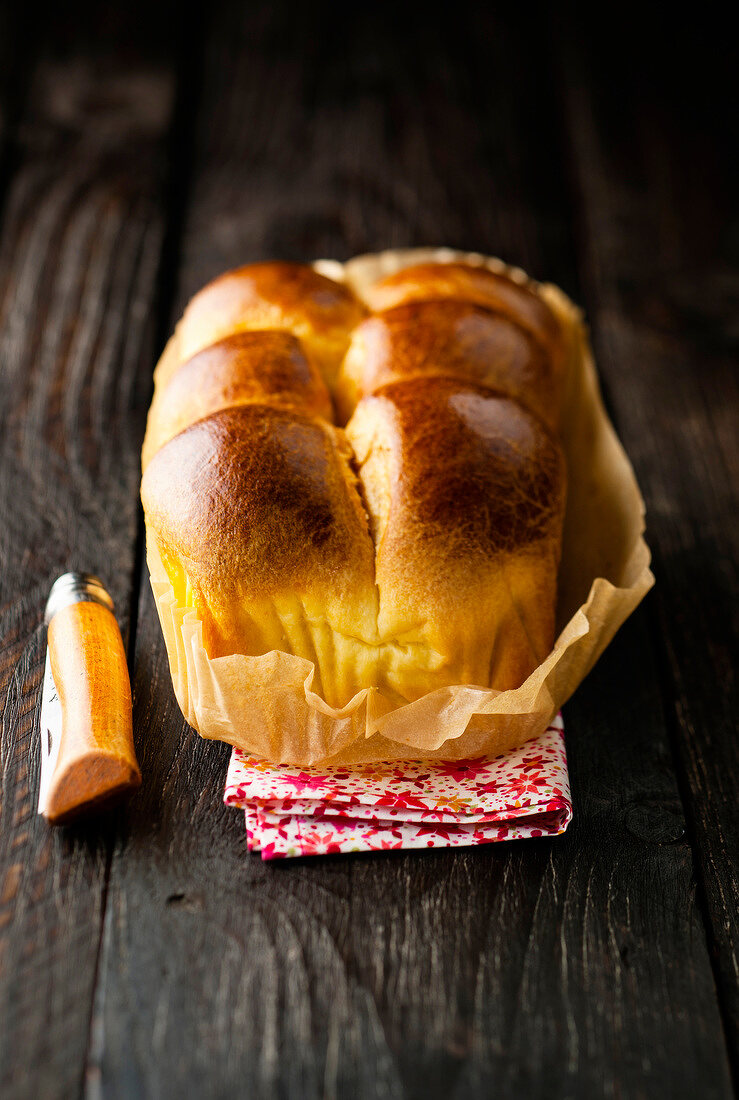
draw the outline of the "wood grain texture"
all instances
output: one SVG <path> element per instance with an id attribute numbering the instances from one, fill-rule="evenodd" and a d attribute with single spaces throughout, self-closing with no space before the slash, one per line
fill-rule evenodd
<path id="1" fill-rule="evenodd" d="M 106 1096 L 444 1097 L 728 1097 L 731 1089 L 721 1023 L 646 612 L 638 612 L 569 706 L 566 715 L 576 818 L 565 838 L 466 851 L 328 858 L 269 866 L 246 854 L 242 817 L 220 805 L 228 748 L 199 740 L 178 715 L 148 584 L 143 578 L 133 694 L 144 783 L 121 818 L 113 857 L 94 1019 L 90 1072 Z M 545 31 L 525 16 L 458 12 L 439 23 L 400 8 L 392 35 L 379 11 L 216 4 L 207 50 L 175 313 L 207 278 L 236 263 L 271 257 L 301 260 L 402 244 L 444 243 L 497 253 L 578 293 L 571 224 Z M 609 389 L 618 378 L 619 362 L 606 357 Z"/>
<path id="2" fill-rule="evenodd" d="M 724 118 L 719 106 L 731 98 L 735 78 L 733 57 L 711 38 L 689 42 L 692 65 L 701 78 L 686 87 L 678 77 L 688 28 L 675 32 L 660 82 L 651 69 L 651 47 L 661 40 L 662 28 L 646 22 L 636 63 L 616 83 L 614 70 L 598 52 L 567 57 L 571 79 L 564 82 L 574 169 L 581 198 L 580 251 L 597 352 L 610 381 L 610 401 L 646 497 L 657 587 L 652 605 L 654 638 L 664 680 L 664 692 L 709 920 L 711 941 L 735 1068 L 739 1071 L 739 818 L 736 812 L 736 782 L 739 769 L 736 674 L 739 537 L 739 381 L 737 374 L 739 271 L 736 225 L 739 174 L 732 155 L 738 137 L 736 119 Z M 600 73 L 595 97 L 582 90 L 593 85 L 593 71 Z"/>
<path id="3" fill-rule="evenodd" d="M 81 1090 L 100 935 L 110 837 L 109 825 L 53 832 L 36 813 L 39 767 L 38 706 L 45 642 L 42 611 L 53 579 L 68 568 L 93 569 L 106 579 L 126 630 L 137 523 L 138 451 L 150 378 L 151 308 L 161 240 L 161 139 L 168 126 L 173 88 L 171 68 L 144 55 L 132 64 L 125 37 L 130 26 L 105 4 L 46 14 L 34 28 L 35 57 L 27 72 L 28 94 L 20 115 L 0 237 L 0 364 L 3 387 L 0 441 L 0 699 L 2 703 L 2 796 L 0 826 L 0 1091 L 4 1097 L 67 1097 Z"/>

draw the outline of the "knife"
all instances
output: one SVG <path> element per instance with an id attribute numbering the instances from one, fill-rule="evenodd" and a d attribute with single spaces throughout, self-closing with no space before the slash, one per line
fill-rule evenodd
<path id="1" fill-rule="evenodd" d="M 41 771 L 38 812 L 51 824 L 64 824 L 78 816 L 106 806 L 140 785 L 141 775 L 133 744 L 131 693 L 126 657 L 112 599 L 99 579 L 91 574 L 65 573 L 53 584 L 46 607 L 47 649 L 40 718 L 41 748 Z"/>

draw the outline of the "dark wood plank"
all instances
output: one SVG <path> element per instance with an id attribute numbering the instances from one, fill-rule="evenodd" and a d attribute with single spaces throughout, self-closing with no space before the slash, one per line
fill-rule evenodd
<path id="1" fill-rule="evenodd" d="M 44 603 L 54 577 L 70 567 L 98 571 L 110 587 L 125 632 L 128 624 L 137 523 L 138 451 L 150 381 L 151 319 L 162 234 L 162 140 L 169 126 L 174 82 L 162 26 L 151 21 L 132 60 L 129 36 L 139 25 L 140 8 L 120 16 L 113 5 L 104 4 L 46 14 L 34 31 L 38 54 L 28 69 L 28 97 L 22 111 L 0 239 L 0 359 L 3 381 L 0 439 L 0 699 L 2 703 L 2 799 L 0 823 L 0 1088 L 3 1097 L 69 1097 L 82 1090 L 111 841 L 110 824 L 53 831 L 36 815 L 39 761 L 37 704 L 45 650 Z"/>
<path id="2" fill-rule="evenodd" d="M 10 166 L 20 106 L 24 98 L 26 87 L 25 75 L 28 70 L 33 46 L 29 40 L 26 11 L 14 5 L 0 5 L 0 207 L 4 201 L 11 172 Z"/>
<path id="3" fill-rule="evenodd" d="M 645 492 L 658 582 L 653 602 L 654 634 L 661 651 L 665 696 L 691 828 L 697 844 L 697 870 L 706 903 L 720 989 L 737 1070 L 739 1066 L 739 818 L 736 812 L 736 784 L 739 773 L 735 663 L 739 648 L 735 610 L 739 597 L 739 391 L 736 318 L 739 305 L 739 254 L 735 240 L 739 175 L 733 154 L 739 134 L 735 116 L 723 109 L 735 95 L 735 57 L 714 40 L 679 24 L 655 73 L 654 60 L 664 26 L 645 22 L 631 65 L 623 67 L 618 37 L 609 52 L 568 50 L 567 108 L 577 181 L 582 198 L 580 246 L 598 353 L 611 382 L 610 399 Z M 582 90 L 590 85 L 584 58 L 601 74 L 595 99 Z M 695 78 L 687 88 L 680 78 L 681 59 L 690 56 Z"/>
<path id="4" fill-rule="evenodd" d="M 335 858 L 267 866 L 246 854 L 241 816 L 220 806 L 228 749 L 199 741 L 178 716 L 150 594 L 144 579 L 136 653 L 134 709 L 146 780 L 122 820 L 111 869 L 95 1023 L 96 1061 L 106 1096 L 175 1094 L 314 1097 L 544 1096 L 727 1097 L 731 1089 L 714 983 L 692 877 L 692 863 L 645 613 L 634 618 L 568 708 L 569 744 L 577 817 L 565 838 L 470 851 Z M 178 307 L 206 279 L 228 265 L 271 256 L 306 259 L 401 244 L 447 243 L 498 252 L 576 293 L 570 204 L 564 187 L 544 29 L 513 12 L 502 17 L 458 10 L 442 23 L 399 8 L 393 30 L 377 10 L 217 6 L 208 45 L 191 199 L 185 219 Z"/>

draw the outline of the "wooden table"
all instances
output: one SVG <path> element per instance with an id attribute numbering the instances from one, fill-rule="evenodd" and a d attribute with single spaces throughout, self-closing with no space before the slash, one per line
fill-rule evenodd
<path id="1" fill-rule="evenodd" d="M 737 753 L 732 614 L 737 591 L 737 290 L 739 286 L 736 141 L 719 109 L 734 87 L 731 59 L 694 24 L 684 29 L 643 12 L 607 29 L 528 5 L 501 14 L 454 4 L 437 21 L 422 7 L 207 2 L 193 16 L 180 6 L 100 2 L 39 10 L 18 3 L 0 16 L 0 411 L 2 799 L 0 814 L 0 1095 L 17 1097 L 192 1097 L 725 1098 L 737 1067 Z M 225 267 L 261 258 L 307 259 L 419 244 L 447 244 L 494 253 L 564 287 L 588 311 L 607 401 L 645 493 L 658 584 L 565 710 L 576 818 L 565 837 L 464 851 L 336 857 L 268 865 L 246 855 L 242 816 L 220 804 L 229 748 L 201 740 L 184 724 L 175 702 L 143 561 L 138 459 L 155 358 L 189 294 Z M 126 808 L 101 823 L 52 832 L 35 814 L 39 763 L 38 701 L 45 645 L 42 611 L 52 579 L 68 568 L 92 568 L 111 584 L 130 653 L 143 787 Z"/>

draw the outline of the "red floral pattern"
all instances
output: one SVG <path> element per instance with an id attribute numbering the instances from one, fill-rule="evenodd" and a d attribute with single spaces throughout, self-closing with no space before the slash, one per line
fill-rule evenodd
<path id="1" fill-rule="evenodd" d="M 462 846 L 562 834 L 570 823 L 572 812 L 562 719 L 560 715 L 540 737 L 517 750 L 493 759 L 450 762 L 397 762 L 315 770 L 276 766 L 233 749 L 223 798 L 226 804 L 245 811 L 248 850 L 260 851 L 263 859 L 370 850 Z"/>

